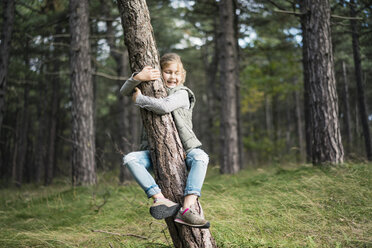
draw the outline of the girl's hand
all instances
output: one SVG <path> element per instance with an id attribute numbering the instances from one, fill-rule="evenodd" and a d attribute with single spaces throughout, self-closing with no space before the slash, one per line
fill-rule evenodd
<path id="1" fill-rule="evenodd" d="M 155 80 L 160 78 L 160 71 L 157 69 L 153 68 L 150 66 L 145 66 L 137 75 L 132 78 L 138 81 L 150 81 Z"/>
<path id="2" fill-rule="evenodd" d="M 140 89 L 137 87 L 136 86 L 135 91 L 132 96 L 133 103 L 134 102 L 136 102 L 136 99 L 138 95 L 142 94 Z"/>

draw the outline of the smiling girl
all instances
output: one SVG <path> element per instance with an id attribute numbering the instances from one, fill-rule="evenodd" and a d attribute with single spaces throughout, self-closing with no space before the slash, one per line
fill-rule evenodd
<path id="1" fill-rule="evenodd" d="M 175 122 L 184 149 L 186 153 L 186 165 L 189 172 L 184 193 L 184 201 L 182 207 L 178 204 L 164 197 L 159 187 L 149 172 L 152 170 L 152 164 L 148 148 L 146 135 L 142 135 L 141 151 L 132 152 L 124 156 L 124 166 L 127 166 L 137 182 L 145 192 L 148 198 L 155 200 L 150 208 L 150 213 L 154 218 L 159 219 L 175 216 L 174 222 L 194 227 L 203 228 L 209 228 L 210 224 L 195 211 L 193 206 L 201 195 L 201 190 L 206 173 L 209 160 L 208 156 L 201 148 L 201 143 L 192 130 L 192 112 L 195 102 L 195 97 L 192 91 L 183 85 L 186 77 L 186 72 L 184 68 L 180 57 L 174 53 L 167 53 L 160 59 L 161 72 L 149 66 L 145 66 L 138 74 L 134 73 L 131 78 L 126 81 L 120 90 L 123 95 L 131 96 L 136 105 L 140 107 L 161 115 L 171 113 Z M 141 91 L 136 87 L 143 81 L 151 81 L 159 78 L 163 77 L 168 96 L 164 98 L 155 98 L 142 95 Z"/>

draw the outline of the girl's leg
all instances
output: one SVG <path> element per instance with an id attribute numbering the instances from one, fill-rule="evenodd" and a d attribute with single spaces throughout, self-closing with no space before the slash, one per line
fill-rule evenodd
<path id="1" fill-rule="evenodd" d="M 150 208 L 150 213 L 154 218 L 159 219 L 167 218 L 176 214 L 179 208 L 179 204 L 171 201 L 165 198 L 161 192 L 160 188 L 156 183 L 154 179 L 149 172 L 149 170 L 152 170 L 152 165 L 149 151 L 140 151 L 138 152 L 133 152 L 129 154 L 124 157 L 124 165 L 127 166 L 133 176 L 137 182 L 145 192 L 149 198 L 153 198 L 154 202 Z"/>
<path id="2" fill-rule="evenodd" d="M 189 171 L 184 196 L 185 194 L 183 209 L 190 208 L 190 206 L 194 204 L 199 196 L 201 195 L 201 189 L 204 182 L 205 177 L 209 160 L 208 156 L 202 149 L 197 148 L 193 149 L 187 154 L 186 161 Z"/>
<path id="3" fill-rule="evenodd" d="M 163 197 L 163 196 L 159 187 L 152 176 L 149 172 L 149 170 L 152 170 L 152 165 L 149 151 L 138 151 L 127 154 L 124 158 L 124 165 L 128 167 L 132 175 L 137 182 L 145 192 L 148 198 L 153 197 L 151 198 Z"/>

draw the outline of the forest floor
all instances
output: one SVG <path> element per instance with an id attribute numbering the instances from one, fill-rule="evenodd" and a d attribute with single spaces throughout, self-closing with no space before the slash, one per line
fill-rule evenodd
<path id="1" fill-rule="evenodd" d="M 206 217 L 211 223 L 211 232 L 220 247 L 372 247 L 372 164 L 346 164 L 333 168 L 320 168 L 307 165 L 285 165 L 256 169 L 246 169 L 236 175 L 219 175 L 217 167 L 210 167 L 203 189 L 201 200 Z M 155 220 L 150 215 L 148 210 L 151 202 L 134 182 L 126 185 L 118 185 L 117 173 L 100 173 L 98 186 L 73 188 L 69 185 L 69 179 L 56 180 L 53 186 L 47 187 L 26 184 L 22 189 L 0 189 L 0 247 L 170 247 L 171 240 L 164 221 Z"/>

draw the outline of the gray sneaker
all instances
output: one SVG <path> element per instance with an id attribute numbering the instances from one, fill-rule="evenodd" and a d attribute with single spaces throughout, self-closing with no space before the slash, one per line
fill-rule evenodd
<path id="1" fill-rule="evenodd" d="M 168 199 L 164 198 L 160 199 L 156 199 L 153 204 L 150 208 L 150 214 L 156 219 L 162 219 L 176 215 L 176 214 L 180 208 L 180 205 Z"/>
<path id="2" fill-rule="evenodd" d="M 176 216 L 174 221 L 181 224 L 193 227 L 202 228 L 208 228 L 210 227 L 210 223 L 203 218 L 194 210 L 190 209 L 186 209 L 186 211 L 181 208 L 178 212 Z"/>

